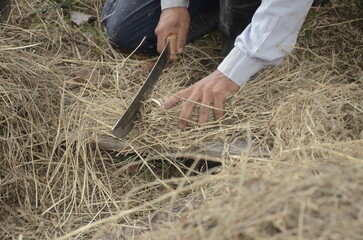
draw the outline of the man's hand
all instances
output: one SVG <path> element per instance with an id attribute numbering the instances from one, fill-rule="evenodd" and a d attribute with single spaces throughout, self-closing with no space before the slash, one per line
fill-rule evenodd
<path id="1" fill-rule="evenodd" d="M 216 69 L 213 73 L 206 77 L 189 87 L 177 93 L 173 96 L 168 99 L 164 104 L 164 108 L 165 110 L 169 109 L 179 102 L 180 100 L 185 99 L 185 101 L 180 114 L 180 119 L 178 125 L 179 128 L 185 128 L 188 120 L 191 114 L 193 109 L 197 102 L 201 102 L 199 109 L 199 124 L 205 124 L 208 120 L 208 113 L 212 104 L 215 118 L 217 120 L 223 117 L 224 113 L 223 112 L 224 101 L 231 95 L 239 90 L 239 86 Z"/>
<path id="2" fill-rule="evenodd" d="M 189 32 L 190 16 L 187 8 L 183 7 L 177 7 L 173 8 L 164 9 L 161 14 L 158 24 L 155 30 L 155 33 L 157 37 L 157 50 L 160 54 L 166 44 L 167 39 L 169 35 L 173 34 L 177 34 L 177 41 L 176 50 L 178 54 L 182 53 L 187 40 L 188 30 Z M 175 57 L 175 55 L 170 55 L 173 56 Z"/>

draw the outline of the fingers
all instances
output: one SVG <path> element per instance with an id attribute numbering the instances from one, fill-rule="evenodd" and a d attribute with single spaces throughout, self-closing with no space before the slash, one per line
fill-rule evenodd
<path id="1" fill-rule="evenodd" d="M 160 54 L 164 48 L 166 44 L 167 39 L 167 35 L 161 34 L 162 35 L 158 35 L 157 40 L 157 50 Z"/>
<path id="2" fill-rule="evenodd" d="M 197 101 L 201 100 L 200 99 L 199 95 L 191 95 L 185 102 L 182 108 L 180 115 L 180 119 L 178 125 L 178 127 L 182 129 L 186 127 L 187 125 L 188 120 Z"/>
<path id="3" fill-rule="evenodd" d="M 182 37 L 177 36 L 175 40 L 171 39 L 171 41 L 175 41 L 175 43 L 173 42 L 169 43 L 171 44 L 170 46 L 169 53 L 170 51 L 169 60 L 177 60 L 178 58 L 176 54 L 179 54 L 183 52 L 184 45 L 186 44 L 186 36 L 180 36 Z M 174 33 L 167 36 L 166 35 L 158 36 L 157 41 L 157 50 L 160 54 L 161 53 L 165 46 L 167 42 L 167 40 L 169 36 L 174 34 Z M 176 44 L 173 46 L 171 45 Z"/>
<path id="4" fill-rule="evenodd" d="M 175 41 L 176 41 L 174 48 L 173 50 L 172 48 L 171 54 L 169 56 L 169 60 L 177 60 L 178 58 L 177 54 L 182 54 L 184 50 L 184 47 L 186 43 L 187 39 L 187 32 L 183 33 L 182 31 L 181 33 L 179 32 L 177 37 Z"/>
<path id="5" fill-rule="evenodd" d="M 179 117 L 180 119 L 177 127 L 182 129 L 186 127 L 189 119 L 194 108 L 197 102 L 201 101 L 199 111 L 199 124 L 205 124 L 208 120 L 209 113 L 212 102 L 214 105 L 213 109 L 215 118 L 216 120 L 221 119 L 224 115 L 223 109 L 225 97 L 213 99 L 213 95 L 207 94 L 202 95 L 198 93 L 191 95 L 191 89 L 189 88 L 179 92 L 173 96 L 168 99 L 164 104 L 164 110 L 167 110 L 171 108 L 183 99 L 186 99 L 184 103 Z"/>
<path id="6" fill-rule="evenodd" d="M 225 98 L 223 99 L 217 98 L 219 99 L 215 99 L 213 111 L 214 113 L 215 120 L 217 120 L 221 119 L 224 115 L 223 106 L 224 108 L 224 102 Z"/>
<path id="7" fill-rule="evenodd" d="M 204 95 L 199 109 L 199 124 L 203 124 L 207 122 L 208 121 L 208 117 L 210 109 L 210 104 L 211 106 L 212 101 L 211 97 L 208 95 L 205 96 Z"/>
<path id="8" fill-rule="evenodd" d="M 168 99 L 164 104 L 164 110 L 167 110 L 171 108 L 183 99 L 187 99 L 186 100 L 183 105 L 179 118 L 180 118 L 178 125 L 179 128 L 185 128 L 187 125 L 188 120 L 197 101 L 201 100 L 200 99 L 199 95 L 194 94 L 193 96 L 190 89 L 192 88 L 188 88 L 184 90 L 177 93 L 173 96 Z M 211 103 L 207 103 L 208 100 L 205 100 L 206 105 Z M 207 113 L 207 119 L 208 117 L 208 111 Z M 204 111 L 206 110 L 201 110 Z M 203 116 L 205 115 L 204 113 Z"/>
<path id="9" fill-rule="evenodd" d="M 178 59 L 178 56 L 176 54 L 172 54 L 168 56 L 170 57 L 167 59 L 174 61 Z"/>
<path id="10" fill-rule="evenodd" d="M 168 37 L 170 41 L 169 50 L 170 55 L 169 56 L 169 60 L 176 60 L 178 59 L 177 54 L 182 54 L 184 49 L 185 44 L 186 46 L 187 36 L 187 31 L 183 31 L 179 34 L 180 33 L 176 34 L 175 33 L 171 34 L 166 38 L 161 38 L 163 37 L 158 38 L 158 42 L 157 49 L 159 53 L 162 51 L 166 44 Z M 174 37 L 174 36 L 171 35 L 175 35 L 175 40 Z M 159 40 L 160 38 L 160 42 Z"/>
<path id="11" fill-rule="evenodd" d="M 199 123 L 202 124 L 206 123 L 208 120 L 208 115 L 212 104 L 214 105 L 213 110 L 214 116 L 216 120 L 223 118 L 224 114 L 224 103 L 227 98 L 231 96 L 239 90 L 239 86 L 231 80 L 225 76 L 217 70 L 186 89 L 181 91 L 174 96 L 168 99 L 165 103 L 164 109 L 169 109 L 177 103 L 182 99 L 186 99 L 182 107 L 180 115 L 180 119 L 178 125 L 179 128 L 185 128 L 187 124 L 189 118 L 197 102 L 201 102 L 199 110 Z"/>
<path id="12" fill-rule="evenodd" d="M 178 53 L 179 47 L 182 52 L 182 49 L 185 45 L 190 23 L 190 15 L 188 9 L 183 7 L 178 7 L 176 8 L 170 8 L 164 9 L 161 13 L 158 23 L 155 30 L 155 33 L 158 39 L 157 44 L 157 51 L 160 53 L 163 49 L 166 43 L 167 37 L 172 34 L 177 34 L 181 36 L 178 37 L 178 41 L 176 50 Z"/>
<path id="13" fill-rule="evenodd" d="M 179 28 L 177 42 L 177 49 L 176 49 L 178 54 L 182 54 L 184 50 L 185 44 L 186 46 L 188 32 L 189 28 L 188 30 L 189 25 L 185 25 L 187 26 L 183 26 L 180 30 Z"/>
<path id="14" fill-rule="evenodd" d="M 162 31 L 158 28 L 154 31 L 157 36 L 157 50 L 160 54 L 161 53 L 165 46 L 169 38 L 170 42 L 169 49 L 171 56 L 172 57 L 183 52 L 184 46 L 186 45 L 189 28 L 189 25 L 185 24 L 178 26 L 178 27 Z"/>
<path id="15" fill-rule="evenodd" d="M 164 107 L 164 108 L 162 109 L 167 110 L 171 108 L 181 100 L 181 97 L 180 97 L 176 95 L 171 97 L 166 101 L 165 100 Z"/>
<path id="16" fill-rule="evenodd" d="M 191 89 L 190 87 L 178 92 L 171 97 L 167 100 L 165 101 L 163 110 L 167 110 L 171 108 L 176 104 L 182 100 L 183 99 L 185 99 L 189 97 L 191 92 L 190 89 Z"/>

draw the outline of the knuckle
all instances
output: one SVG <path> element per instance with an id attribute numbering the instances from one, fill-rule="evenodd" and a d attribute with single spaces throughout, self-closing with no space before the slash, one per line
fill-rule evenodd
<path id="1" fill-rule="evenodd" d="M 203 94 L 206 95 L 210 95 L 210 94 L 214 95 L 216 93 L 214 92 L 212 87 L 208 85 L 204 85 L 203 88 Z"/>
<path id="2" fill-rule="evenodd" d="M 209 107 L 203 106 L 201 106 L 199 110 L 199 111 L 201 114 L 205 114 L 209 113 Z"/>
<path id="3" fill-rule="evenodd" d="M 159 35 L 160 31 L 160 28 L 158 27 L 157 26 L 154 32 L 156 35 Z"/>
<path id="4" fill-rule="evenodd" d="M 193 101 L 189 100 L 188 99 L 185 103 L 185 107 L 188 108 L 190 108 L 194 106 L 195 104 Z"/>
<path id="5" fill-rule="evenodd" d="M 178 91 L 175 95 L 176 97 L 181 98 L 182 98 L 184 94 L 185 94 L 187 89 L 183 89 L 185 90 Z"/>
<path id="6" fill-rule="evenodd" d="M 223 101 L 226 97 L 224 93 L 219 91 L 213 91 L 213 94 L 215 98 L 220 99 Z"/>

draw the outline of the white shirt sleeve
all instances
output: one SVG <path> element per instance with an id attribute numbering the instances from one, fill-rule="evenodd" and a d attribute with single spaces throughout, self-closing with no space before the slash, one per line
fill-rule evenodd
<path id="1" fill-rule="evenodd" d="M 169 8 L 180 7 L 184 7 L 188 8 L 189 4 L 189 0 L 161 0 L 161 10 L 167 9 Z"/>
<path id="2" fill-rule="evenodd" d="M 277 65 L 281 62 L 285 55 L 293 49 L 296 43 L 297 36 L 302 26 L 308 12 L 312 4 L 313 0 L 262 0 L 262 3 L 255 13 L 250 24 L 247 27 L 236 39 L 235 46 L 219 66 L 217 69 L 230 79 L 240 86 L 247 82 L 253 75 L 265 67 L 272 65 Z"/>

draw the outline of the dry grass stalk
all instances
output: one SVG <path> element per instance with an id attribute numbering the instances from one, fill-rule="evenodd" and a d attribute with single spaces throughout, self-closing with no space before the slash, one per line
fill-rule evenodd
<path id="1" fill-rule="evenodd" d="M 0 238 L 53 239 L 59 237 L 97 238 L 102 237 L 125 239 L 185 239 L 240 239 L 279 239 L 314 238 L 329 239 L 344 236 L 357 239 L 362 235 L 361 192 L 363 133 L 363 92 L 361 6 L 359 1 L 345 2 L 334 1 L 330 6 L 313 9 L 301 33 L 299 46 L 280 67 L 267 69 L 243 87 L 240 92 L 228 100 L 225 119 L 198 127 L 195 113 L 186 131 L 175 129 L 180 106 L 165 112 L 153 101 L 145 101 L 140 120 L 124 143 L 127 148 L 116 153 L 103 151 L 96 142 L 101 136 L 110 134 L 110 129 L 137 91 L 149 70 L 147 66 L 156 58 L 121 55 L 111 50 L 103 34 L 99 21 L 91 26 L 78 28 L 69 23 L 64 9 L 47 1 L 13 0 L 13 11 L 9 24 L 2 25 L 0 39 L 0 229 Z M 217 43 L 210 38 L 187 47 L 185 55 L 177 62 L 169 66 L 156 86 L 152 98 L 162 102 L 170 95 L 208 74 L 220 61 L 215 50 Z M 232 155 L 227 151 L 214 160 L 222 163 L 222 168 L 212 175 L 195 171 L 196 164 L 186 167 L 176 156 L 201 158 L 195 155 L 195 147 L 210 142 L 223 142 L 227 147 L 230 142 L 247 139 L 249 146 L 271 149 L 268 156 L 248 153 Z M 74 10 L 90 13 L 98 17 L 103 2 L 99 0 L 90 2 L 63 1 Z M 160 210 L 172 214 L 167 218 L 157 215 Z"/>

